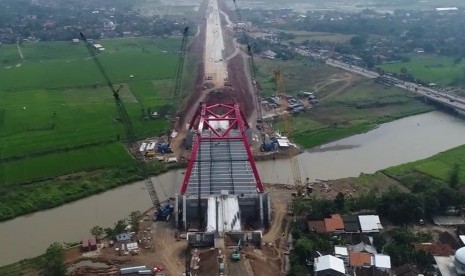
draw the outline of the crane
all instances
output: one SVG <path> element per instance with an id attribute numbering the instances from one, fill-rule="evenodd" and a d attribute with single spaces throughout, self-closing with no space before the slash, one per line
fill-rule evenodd
<path id="1" fill-rule="evenodd" d="M 119 117 L 118 120 L 122 123 L 126 136 L 127 142 L 130 152 L 134 153 L 139 153 L 136 148 L 137 148 L 137 138 L 135 134 L 134 129 L 129 116 L 125 107 L 120 97 L 119 92 L 123 86 L 116 89 L 111 81 L 104 68 L 97 56 L 96 52 L 91 43 L 87 41 L 87 39 L 83 33 L 80 33 L 81 40 L 85 42 L 86 47 L 89 53 L 101 74 L 105 80 L 107 85 L 113 93 L 113 97 L 116 105 L 117 112 Z M 153 184 L 149 176 L 147 166 L 143 160 L 143 156 L 138 156 L 140 157 L 136 157 L 140 170 L 141 169 L 145 184 L 148 191 L 153 204 L 158 210 L 160 206 L 159 198 L 158 197 Z"/>
<path id="2" fill-rule="evenodd" d="M 302 181 L 299 162 L 297 156 L 296 148 L 289 146 L 288 155 L 290 160 L 290 164 L 293 180 L 298 196 L 302 195 L 303 189 Z M 285 100 L 281 102 L 281 111 L 283 119 L 284 127 L 284 131 L 286 134 L 288 139 L 291 140 L 293 133 L 292 123 L 291 119 L 291 114 L 285 110 L 287 105 Z M 280 96 L 281 99 L 285 99 L 284 79 L 280 70 L 275 68 L 274 73 L 276 88 L 276 95 Z"/>
<path id="3" fill-rule="evenodd" d="M 184 67 L 184 63 L 186 52 L 186 48 L 187 44 L 189 27 L 187 25 L 184 29 L 180 47 L 179 54 L 178 63 L 175 75 L 175 81 L 172 102 L 173 100 L 174 109 L 175 111 L 178 106 L 180 99 L 180 92 L 182 84 L 182 79 Z M 173 118 L 171 122 L 170 129 L 169 131 L 175 132 L 177 118 Z M 171 141 L 172 135 L 168 135 L 168 145 Z M 177 113 L 174 111 L 173 114 L 174 115 Z"/>
<path id="4" fill-rule="evenodd" d="M 255 96 L 257 115 L 256 126 L 260 133 L 261 145 L 260 149 L 263 151 L 270 151 L 275 149 L 274 142 L 267 143 L 264 131 L 264 125 L 262 112 L 260 98 L 261 100 L 261 87 L 256 77 L 256 70 L 253 53 L 252 44 L 249 43 L 247 35 L 243 32 L 243 38 L 246 44 L 247 48 L 247 53 L 249 57 L 248 60 L 248 66 L 252 82 L 253 92 Z M 242 18 L 236 0 L 233 0 L 238 18 L 239 21 L 242 21 Z"/>

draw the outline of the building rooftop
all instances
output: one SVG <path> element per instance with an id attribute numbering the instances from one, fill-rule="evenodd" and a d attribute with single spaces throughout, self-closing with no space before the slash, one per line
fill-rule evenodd
<path id="1" fill-rule="evenodd" d="M 371 266 L 372 264 L 371 255 L 370 253 L 360 252 L 355 252 L 353 251 L 349 253 L 349 262 L 350 266 L 356 267 Z"/>
<path id="2" fill-rule="evenodd" d="M 377 254 L 377 252 L 376 248 L 370 245 L 365 244 L 364 242 L 360 242 L 359 244 L 353 245 L 348 246 L 348 247 L 350 251 L 359 252 L 365 252 L 373 254 Z"/>
<path id="3" fill-rule="evenodd" d="M 345 268 L 343 260 L 340 259 L 336 257 L 330 255 L 326 255 L 314 259 L 314 269 L 316 272 L 321 271 L 328 270 L 332 270 L 345 274 Z"/>
<path id="4" fill-rule="evenodd" d="M 349 256 L 347 247 L 343 246 L 335 246 L 334 249 L 334 253 L 335 255 L 344 256 Z"/>
<path id="5" fill-rule="evenodd" d="M 382 224 L 381 226 L 380 220 L 378 215 L 360 215 L 359 218 L 360 225 L 361 229 L 361 231 L 366 233 L 369 232 L 379 232 L 379 230 L 383 229 Z"/>
<path id="6" fill-rule="evenodd" d="M 339 214 L 334 214 L 329 218 L 325 218 L 324 221 L 325 227 L 327 232 L 344 231 L 344 224 L 342 218 Z"/>
<path id="7" fill-rule="evenodd" d="M 344 228 L 345 232 L 360 232 L 360 226 L 358 216 L 354 215 L 346 215 L 348 216 L 343 216 L 343 218 Z"/>
<path id="8" fill-rule="evenodd" d="M 373 258 L 373 265 L 378 268 L 387 269 L 391 269 L 391 261 L 390 256 L 382 254 L 375 254 Z"/>

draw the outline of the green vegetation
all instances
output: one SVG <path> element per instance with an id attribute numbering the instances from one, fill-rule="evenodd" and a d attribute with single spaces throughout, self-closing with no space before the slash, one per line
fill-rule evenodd
<path id="1" fill-rule="evenodd" d="M 258 74 L 265 95 L 272 95 L 275 88 L 273 70 L 279 67 L 284 77 L 284 81 L 287 94 L 296 95 L 298 91 L 313 91 L 320 102 L 314 107 L 305 113 L 292 117 L 293 139 L 301 146 L 309 148 L 352 135 L 368 131 L 380 124 L 400 118 L 433 110 L 433 108 L 419 101 L 411 94 L 398 88 L 384 86 L 326 65 L 310 60 L 302 62 L 293 60 L 285 62 L 279 62 L 260 59 L 257 63 L 259 69 Z M 284 129 L 282 122 L 277 122 L 275 127 L 280 130 Z"/>
<path id="2" fill-rule="evenodd" d="M 297 31 L 297 30 L 293 31 L 287 30 L 278 30 L 290 35 L 291 37 L 287 40 L 296 43 L 301 43 L 307 41 L 321 41 L 328 42 L 341 43 L 349 41 L 354 35 L 346 34 L 333 33 L 323 32 Z"/>
<path id="3" fill-rule="evenodd" d="M 66 275 L 66 267 L 64 263 L 64 259 L 65 249 L 63 245 L 57 242 L 55 242 L 49 246 L 44 254 L 37 257 L 22 260 L 13 264 L 7 265 L 0 268 L 0 275 L 48 275 L 59 276 Z"/>
<path id="4" fill-rule="evenodd" d="M 380 67 L 387 72 L 396 73 L 400 73 L 402 68 L 405 67 L 408 73 L 412 75 L 416 79 L 418 79 L 443 86 L 458 84 L 463 84 L 465 81 L 465 62 L 461 59 L 456 59 L 449 57 L 425 54 L 421 55 L 417 54 L 418 55 L 411 55 L 409 62 L 401 62 L 382 65 Z"/>
<path id="5" fill-rule="evenodd" d="M 383 172 L 390 176 L 397 178 L 407 176 L 410 174 L 420 174 L 430 178 L 432 178 L 445 183 L 450 183 L 451 179 L 451 175 L 455 172 L 457 172 L 456 176 L 458 184 L 465 184 L 465 175 L 464 171 L 465 165 L 465 145 L 457 147 L 438 154 L 426 159 L 400 165 L 383 170 Z M 407 185 L 410 187 L 413 185 L 409 184 Z M 454 186 L 456 182 L 451 185 Z"/>
<path id="6" fill-rule="evenodd" d="M 123 127 L 119 121 L 112 93 L 82 44 L 74 44 L 70 42 L 57 42 L 29 43 L 19 44 L 24 58 L 20 58 L 16 45 L 1 45 L 0 58 L 1 65 L 0 101 L 0 194 L 1 202 L 0 221 L 34 211 L 52 207 L 121 185 L 141 178 L 135 161 L 129 154 L 121 142 L 125 139 Z M 178 49 L 180 38 L 130 38 L 99 41 L 106 49 L 97 55 L 117 89 L 121 86 L 120 94 L 133 123 L 136 134 L 140 139 L 165 134 L 169 122 L 162 117 L 172 108 L 171 94 L 178 53 L 172 49 Z M 194 76 L 186 73 L 184 77 L 184 86 L 189 88 Z M 149 119 L 149 115 L 156 110 L 162 115 L 160 119 Z M 151 169 L 154 174 L 164 170 L 162 166 L 157 164 Z M 195 65 L 188 64 L 185 72 L 192 72 Z M 196 59 L 188 56 L 189 61 Z"/>

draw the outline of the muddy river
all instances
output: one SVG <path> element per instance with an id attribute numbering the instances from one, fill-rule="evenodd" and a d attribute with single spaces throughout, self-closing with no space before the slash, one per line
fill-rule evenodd
<path id="1" fill-rule="evenodd" d="M 312 180 L 317 179 L 333 179 L 356 176 L 362 173 L 372 173 L 383 168 L 424 158 L 465 143 L 465 120 L 453 117 L 440 112 L 433 112 L 425 114 L 413 116 L 382 125 L 375 130 L 327 144 L 318 149 L 303 153 L 298 157 L 303 177 L 308 177 Z M 78 241 L 90 234 L 89 229 L 96 225 L 111 226 L 117 220 L 128 216 L 132 210 L 147 210 L 152 204 L 142 181 L 128 185 L 56 208 L 0 223 L 0 243 L 3 249 L 0 253 L 0 266 L 29 257 L 42 254 L 52 241 Z M 291 174 L 288 160 L 260 161 L 258 167 L 264 183 L 290 183 Z M 161 201 L 174 194 L 183 178 L 183 170 L 177 170 L 152 178 Z"/>

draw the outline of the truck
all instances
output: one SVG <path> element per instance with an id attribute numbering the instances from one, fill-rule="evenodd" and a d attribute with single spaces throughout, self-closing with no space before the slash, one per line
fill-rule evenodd
<path id="1" fill-rule="evenodd" d="M 137 273 L 140 271 L 148 270 L 146 266 L 132 266 L 134 267 L 130 267 L 122 268 L 120 270 L 120 275 L 132 274 Z"/>

